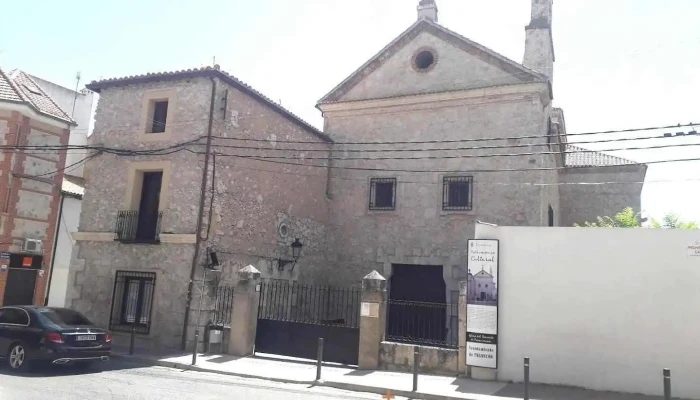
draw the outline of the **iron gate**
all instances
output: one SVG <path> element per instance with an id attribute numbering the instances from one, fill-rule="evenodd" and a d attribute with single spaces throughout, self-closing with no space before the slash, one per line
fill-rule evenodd
<path id="1" fill-rule="evenodd" d="M 359 326 L 361 293 L 361 289 L 301 285 L 272 281 L 261 284 L 260 298 L 255 347 L 256 352 L 282 355 L 299 358 L 316 359 L 318 338 L 324 338 L 324 361 L 353 365 L 358 365 L 359 337 Z"/>

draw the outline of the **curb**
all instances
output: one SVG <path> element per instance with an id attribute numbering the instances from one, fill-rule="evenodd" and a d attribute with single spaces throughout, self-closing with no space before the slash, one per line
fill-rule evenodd
<path id="1" fill-rule="evenodd" d="M 349 391 L 370 393 L 382 395 L 386 394 L 387 389 L 373 386 L 368 386 L 357 384 L 341 382 L 308 380 L 298 380 L 270 377 L 260 377 L 260 376 L 228 371 L 207 369 L 187 364 L 178 363 L 117 354 L 112 354 L 112 358 L 139 364 L 164 367 L 199 372 L 204 372 L 250 379 L 265 380 L 278 383 L 293 384 L 301 384 L 319 387 L 326 387 Z M 389 389 L 394 395 L 418 400 L 479 400 L 472 397 L 455 397 L 410 391 Z"/>

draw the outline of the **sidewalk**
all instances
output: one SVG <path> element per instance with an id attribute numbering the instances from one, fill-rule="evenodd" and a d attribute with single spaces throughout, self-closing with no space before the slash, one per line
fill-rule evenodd
<path id="1" fill-rule="evenodd" d="M 412 392 L 412 374 L 399 372 L 377 371 L 367 371 L 329 364 L 323 366 L 321 382 L 315 382 L 316 366 L 314 361 L 288 359 L 258 355 L 251 357 L 236 357 L 225 355 L 198 355 L 196 366 L 191 365 L 192 354 L 183 353 L 160 355 L 149 355 L 137 354 L 130 356 L 116 349 L 113 357 L 139 363 L 189 370 L 230 375 L 246 378 L 261 379 L 279 382 L 324 386 L 353 391 L 385 394 L 388 389 L 395 395 L 415 399 L 437 400 L 458 399 L 481 400 L 523 399 L 523 385 L 499 382 L 479 381 L 463 378 L 428 375 L 419 375 L 418 392 Z M 661 400 L 661 397 L 595 391 L 573 388 L 534 384 L 530 384 L 530 399 L 546 400 Z"/>

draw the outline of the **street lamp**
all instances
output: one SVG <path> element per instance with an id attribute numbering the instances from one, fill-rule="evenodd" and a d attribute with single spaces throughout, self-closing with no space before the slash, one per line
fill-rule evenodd
<path id="1" fill-rule="evenodd" d="M 293 260 L 288 260 L 278 259 L 278 269 L 283 270 L 286 265 L 291 264 L 295 264 L 300 256 L 303 248 L 303 245 L 297 237 L 294 242 L 291 244 Z"/>

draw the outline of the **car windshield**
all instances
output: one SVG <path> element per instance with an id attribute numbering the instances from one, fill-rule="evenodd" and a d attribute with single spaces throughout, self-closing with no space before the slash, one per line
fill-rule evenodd
<path id="1" fill-rule="evenodd" d="M 92 325 L 92 323 L 85 317 L 81 314 L 72 310 L 66 309 L 39 309 L 38 311 L 40 315 L 48 319 L 55 324 L 61 326 L 71 326 Z"/>

